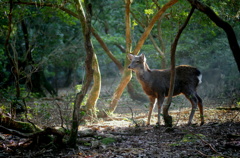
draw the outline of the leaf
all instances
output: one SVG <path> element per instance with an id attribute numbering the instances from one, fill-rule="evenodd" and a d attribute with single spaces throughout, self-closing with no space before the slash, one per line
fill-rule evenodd
<path id="1" fill-rule="evenodd" d="M 154 13 L 153 9 L 145 9 L 144 12 L 146 15 L 152 15 Z"/>

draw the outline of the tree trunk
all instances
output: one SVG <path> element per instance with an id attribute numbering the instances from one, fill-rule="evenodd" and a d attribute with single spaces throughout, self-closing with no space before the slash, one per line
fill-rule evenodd
<path id="1" fill-rule="evenodd" d="M 238 42 L 234 31 L 230 24 L 229 24 L 221 19 L 211 8 L 205 5 L 197 0 L 188 0 L 190 4 L 194 6 L 194 7 L 208 16 L 217 26 L 221 28 L 226 32 L 229 44 L 232 51 L 232 53 L 235 59 L 235 61 L 237 64 L 239 72 L 240 72 L 240 48 L 238 44 Z"/>
<path id="2" fill-rule="evenodd" d="M 69 140 L 68 141 L 69 145 L 72 146 L 76 146 L 76 142 L 78 129 L 80 117 L 80 115 L 79 113 L 81 104 L 87 92 L 91 82 L 93 78 L 92 62 L 93 54 L 94 54 L 93 47 L 91 40 L 91 14 L 90 5 L 87 0 L 84 1 L 85 5 L 86 13 L 84 12 L 81 0 L 75 0 L 76 8 L 78 13 L 82 28 L 84 39 L 84 43 L 86 51 L 85 67 L 86 73 L 86 74 L 81 91 L 78 93 L 77 94 L 75 99 L 74 106 L 73 114 L 71 131 Z"/>
<path id="3" fill-rule="evenodd" d="M 127 57 L 127 53 L 128 55 L 131 51 L 132 44 L 131 37 L 131 25 L 130 14 L 131 0 L 128 0 L 124 2 L 126 3 L 125 7 L 125 15 L 126 33 L 126 52 L 125 65 L 121 80 L 114 93 L 110 104 L 109 106 L 109 110 L 110 112 L 114 112 L 117 106 L 119 100 L 125 88 L 131 79 L 132 75 L 132 73 L 129 69 L 128 71 L 127 65 L 131 64 L 130 63 Z"/>
<path id="4" fill-rule="evenodd" d="M 150 33 L 149 37 L 155 48 L 159 54 L 161 59 L 161 68 L 164 69 L 166 68 L 166 58 L 164 52 L 159 48 L 152 35 Z"/>
<path id="5" fill-rule="evenodd" d="M 107 46 L 102 39 L 96 32 L 94 28 L 92 26 L 91 31 L 92 33 L 102 47 L 108 56 L 116 65 L 121 73 L 123 72 L 123 67 L 121 63 L 116 59 L 110 50 L 109 50 Z"/>
<path id="6" fill-rule="evenodd" d="M 151 31 L 153 27 L 156 22 L 163 14 L 167 9 L 179 1 L 177 0 L 172 0 L 170 1 L 163 6 L 156 14 L 152 19 L 145 30 L 137 44 L 136 47 L 132 53 L 132 54 L 137 55 L 142 47 L 144 43 Z"/>
<path id="7" fill-rule="evenodd" d="M 96 54 L 94 54 L 92 63 L 93 73 L 93 78 L 94 82 L 91 90 L 88 96 L 87 102 L 86 105 L 87 110 L 87 114 L 93 117 L 94 118 L 96 118 L 97 117 L 96 112 L 96 104 L 100 94 L 101 86 L 101 75 Z"/>
<path id="8" fill-rule="evenodd" d="M 136 91 L 132 83 L 132 82 L 138 82 L 136 80 L 134 81 L 133 80 L 129 82 L 127 86 L 127 90 L 129 95 L 131 96 L 129 97 L 133 100 L 137 100 L 143 102 L 147 102 L 148 100 L 147 96 L 143 94 L 136 92 Z"/>
<path id="9" fill-rule="evenodd" d="M 126 4 L 126 45 L 127 52 L 125 61 L 124 72 L 122 76 L 122 78 L 114 94 L 111 102 L 109 106 L 109 111 L 113 113 L 117 106 L 117 104 L 126 86 L 130 80 L 132 76 L 132 74 L 127 68 L 130 62 L 129 61 L 127 58 L 127 54 L 131 52 L 130 48 L 131 44 L 130 31 L 131 30 L 130 23 L 130 15 L 129 17 L 130 11 L 130 4 L 129 0 L 128 0 Z M 137 44 L 136 47 L 132 53 L 132 54 L 137 55 L 151 31 L 155 23 L 163 14 L 167 9 L 179 1 L 177 0 L 171 0 L 160 9 L 150 22 L 148 26 L 145 30 Z"/>
<path id="10" fill-rule="evenodd" d="M 171 127 L 172 127 L 172 118 L 168 113 L 169 108 L 171 104 L 173 92 L 174 91 L 175 77 L 175 54 L 178 42 L 179 39 L 182 32 L 188 23 L 194 11 L 195 7 L 192 7 L 192 8 L 185 22 L 179 30 L 176 36 L 174 41 L 171 46 L 171 72 L 170 81 L 170 85 L 168 93 L 168 98 L 166 103 L 167 104 L 163 106 L 163 116 L 165 123 L 166 126 Z"/>
<path id="11" fill-rule="evenodd" d="M 161 32 L 161 30 L 160 26 L 160 22 L 163 16 L 162 15 L 159 19 L 158 23 L 157 27 L 158 25 L 158 36 L 161 36 L 161 37 L 158 37 L 159 41 L 161 44 L 162 48 L 164 51 L 161 50 L 158 46 L 156 42 L 151 34 L 149 34 L 149 38 L 153 44 L 154 48 L 156 49 L 160 56 L 161 60 L 161 68 L 164 69 L 166 68 L 166 60 L 164 52 L 165 52 L 165 47 L 163 43 L 162 36 L 163 35 L 159 33 Z M 144 30 L 146 26 L 141 22 L 142 21 L 138 19 L 132 11 L 131 13 L 132 15 L 137 22 L 139 25 L 140 23 L 140 27 L 141 25 Z"/>
<path id="12" fill-rule="evenodd" d="M 72 76 L 74 68 L 72 67 L 68 68 L 67 67 L 66 79 L 64 83 L 64 87 L 69 87 L 72 82 Z"/>

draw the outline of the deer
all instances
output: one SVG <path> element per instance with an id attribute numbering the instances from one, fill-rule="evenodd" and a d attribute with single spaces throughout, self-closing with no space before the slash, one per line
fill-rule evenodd
<path id="1" fill-rule="evenodd" d="M 158 108 L 158 120 L 157 125 L 160 125 L 161 108 L 165 98 L 166 96 L 167 98 L 170 85 L 170 81 L 171 69 L 150 69 L 146 62 L 146 58 L 144 54 L 138 55 L 128 54 L 128 58 L 131 63 L 127 68 L 135 72 L 137 79 L 140 83 L 144 91 L 148 97 L 150 102 L 149 105 L 148 119 L 146 124 L 150 126 L 151 116 L 156 102 L 157 102 Z M 202 100 L 199 96 L 196 91 L 198 86 L 202 81 L 202 75 L 200 71 L 196 68 L 188 65 L 180 65 L 175 67 L 175 83 L 174 87 L 173 96 L 178 96 L 176 95 L 183 94 L 191 102 L 192 107 L 187 125 L 191 125 L 194 114 L 197 107 L 198 106 L 200 113 L 201 122 L 200 126 L 204 124 L 203 109 L 203 105 Z"/>

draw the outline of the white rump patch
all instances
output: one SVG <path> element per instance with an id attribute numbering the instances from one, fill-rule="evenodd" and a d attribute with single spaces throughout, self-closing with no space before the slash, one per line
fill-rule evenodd
<path id="1" fill-rule="evenodd" d="M 198 76 L 197 77 L 199 81 L 198 85 L 199 84 L 203 83 L 202 82 L 202 74 L 201 74 Z"/>

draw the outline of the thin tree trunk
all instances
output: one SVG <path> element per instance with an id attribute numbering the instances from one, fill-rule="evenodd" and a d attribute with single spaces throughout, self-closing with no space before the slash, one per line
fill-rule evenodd
<path id="1" fill-rule="evenodd" d="M 166 68 L 166 60 L 164 52 L 159 48 L 156 42 L 151 34 L 149 34 L 149 37 L 155 48 L 159 54 L 161 59 L 161 68 L 164 69 Z"/>
<path id="2" fill-rule="evenodd" d="M 93 78 L 94 82 L 91 90 L 88 96 L 87 103 L 86 102 L 87 113 L 94 118 L 98 117 L 97 116 L 96 113 L 96 104 L 100 94 L 101 86 L 101 75 L 96 54 L 94 53 L 92 64 L 93 72 Z"/>
<path id="3" fill-rule="evenodd" d="M 84 1 L 86 10 L 86 13 L 84 12 L 81 0 L 75 0 L 76 8 L 78 13 L 82 28 L 84 39 L 84 43 L 86 51 L 86 55 L 85 64 L 86 75 L 84 81 L 81 91 L 78 93 L 77 93 L 74 104 L 73 116 L 70 137 L 68 141 L 69 145 L 72 146 L 76 146 L 76 144 L 78 129 L 80 117 L 81 117 L 79 113 L 81 104 L 87 92 L 93 77 L 92 63 L 93 53 L 94 55 L 93 46 L 91 40 L 91 13 L 89 4 L 87 0 Z"/>
<path id="4" fill-rule="evenodd" d="M 161 67 L 162 69 L 166 68 L 166 60 L 165 56 L 164 51 L 162 51 L 158 46 L 156 42 L 150 32 L 149 37 L 149 38 L 153 44 L 153 45 L 159 54 L 161 58 Z M 137 18 L 133 12 L 131 12 L 132 15 L 139 25 L 140 23 L 140 27 L 141 25 L 143 29 L 145 29 L 145 25 Z M 160 41 L 162 48 L 163 46 L 165 51 L 165 48 L 163 44 L 163 41 L 162 40 Z M 159 21 L 161 20 L 163 16 L 161 16 L 159 20 Z M 158 22 L 158 27 L 160 24 L 160 22 Z M 159 37 L 159 39 L 163 39 L 161 38 L 163 37 Z M 162 34 L 158 34 L 158 36 L 160 35 Z M 159 27 L 158 28 L 159 30 Z"/>
<path id="5" fill-rule="evenodd" d="M 136 47 L 132 53 L 132 54 L 137 55 L 142 47 L 144 43 L 151 31 L 154 25 L 158 19 L 162 16 L 165 11 L 173 5 L 179 1 L 177 0 L 172 0 L 170 1 L 163 6 L 156 14 L 152 19 L 149 24 L 147 28 L 145 30 L 137 44 Z"/>
<path id="6" fill-rule="evenodd" d="M 130 63 L 127 57 L 127 53 L 128 55 L 131 51 L 132 44 L 131 37 L 131 25 L 130 14 L 131 0 L 128 0 L 124 2 L 126 3 L 125 7 L 125 15 L 126 33 L 126 52 L 125 65 L 121 80 L 113 95 L 113 97 L 109 106 L 109 110 L 110 112 L 114 112 L 117 106 L 119 100 L 125 88 L 131 79 L 132 75 L 131 71 L 129 69 L 128 71 L 127 65 Z"/>
<path id="7" fill-rule="evenodd" d="M 230 24 L 229 24 L 221 19 L 211 8 L 205 5 L 197 0 L 188 0 L 189 3 L 195 7 L 200 11 L 207 15 L 217 26 L 221 28 L 226 32 L 229 44 L 232 51 L 232 53 L 235 59 L 235 61 L 237 64 L 239 72 L 240 72 L 240 47 L 239 47 L 237 39 L 234 31 Z"/>
<path id="8" fill-rule="evenodd" d="M 173 92 L 174 91 L 175 77 L 175 54 L 179 38 L 180 38 L 182 32 L 187 25 L 194 11 L 195 7 L 192 7 L 192 8 L 185 22 L 179 30 L 176 36 L 174 41 L 171 46 L 171 72 L 170 81 L 170 85 L 168 93 L 168 98 L 166 103 L 167 104 L 163 106 L 163 116 L 165 123 L 166 126 L 171 127 L 172 125 L 172 118 L 168 113 L 169 108 L 171 104 Z"/>
<path id="9" fill-rule="evenodd" d="M 126 46 L 127 52 L 125 61 L 124 72 L 122 78 L 114 94 L 111 102 L 109 106 L 109 111 L 113 113 L 117 106 L 117 104 L 126 86 L 130 80 L 132 76 L 132 74 L 128 69 L 129 60 L 127 58 L 127 54 L 131 52 L 130 48 L 131 44 L 131 38 L 127 38 L 130 37 L 130 16 L 129 18 L 130 10 L 130 4 L 129 0 L 128 0 L 126 4 L 126 42 L 127 48 Z M 132 54 L 137 55 L 142 47 L 144 43 L 151 31 L 155 23 L 163 14 L 167 9 L 179 1 L 177 0 L 171 0 L 160 9 L 150 22 L 148 26 L 145 30 L 137 44 L 136 47 L 132 53 Z"/>
<path id="10" fill-rule="evenodd" d="M 121 63 L 116 59 L 112 53 L 108 48 L 107 46 L 101 38 L 97 33 L 93 27 L 92 26 L 91 31 L 92 33 L 102 47 L 105 51 L 109 57 L 116 65 L 122 74 L 123 70 L 123 67 Z"/>

